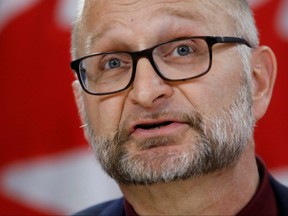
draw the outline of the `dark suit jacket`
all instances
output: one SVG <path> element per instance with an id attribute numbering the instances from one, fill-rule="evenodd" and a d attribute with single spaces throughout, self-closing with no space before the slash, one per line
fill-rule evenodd
<path id="1" fill-rule="evenodd" d="M 124 205 L 124 201 L 123 197 L 118 199 L 114 200 L 93 206 L 89 208 L 75 214 L 74 216 L 82 216 L 87 215 L 87 216 L 91 215 L 96 216 L 125 216 Z M 279 212 L 279 216 L 288 216 L 288 188 L 284 186 L 277 181 L 272 177 L 270 175 L 270 182 L 272 186 L 275 196 Z"/>

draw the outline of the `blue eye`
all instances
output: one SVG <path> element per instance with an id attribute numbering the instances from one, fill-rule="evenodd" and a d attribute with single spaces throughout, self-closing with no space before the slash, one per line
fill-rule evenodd
<path id="1" fill-rule="evenodd" d="M 109 67 L 109 69 L 113 69 L 117 68 L 121 66 L 121 61 L 118 59 L 115 58 L 110 60 L 106 63 L 109 65 L 105 65 Z"/>
<path id="2" fill-rule="evenodd" d="M 177 51 L 177 54 L 181 55 L 179 56 L 184 56 L 189 55 L 191 51 L 192 51 L 190 47 L 186 45 L 181 45 L 180 47 L 179 45 L 175 51 Z"/>

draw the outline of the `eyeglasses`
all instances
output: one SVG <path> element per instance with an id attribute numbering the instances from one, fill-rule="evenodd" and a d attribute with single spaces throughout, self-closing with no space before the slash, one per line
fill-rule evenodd
<path id="1" fill-rule="evenodd" d="M 117 93 L 125 90 L 131 86 L 135 77 L 137 63 L 140 58 L 147 58 L 150 62 L 155 71 L 163 80 L 171 82 L 184 81 L 197 78 L 209 72 L 212 64 L 212 46 L 218 43 L 232 43 L 243 44 L 251 48 L 250 44 L 245 39 L 234 37 L 210 36 L 199 36 L 195 37 L 180 38 L 167 42 L 159 44 L 151 48 L 135 52 L 107 52 L 95 53 L 78 59 L 71 62 L 71 67 L 76 73 L 82 87 L 87 93 L 94 95 L 105 95 Z"/>

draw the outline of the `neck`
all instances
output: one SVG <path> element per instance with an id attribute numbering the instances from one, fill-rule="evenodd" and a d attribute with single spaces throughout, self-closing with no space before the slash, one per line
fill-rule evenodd
<path id="1" fill-rule="evenodd" d="M 161 183 L 150 185 L 138 186 L 119 185 L 125 197 L 132 206 L 138 215 L 160 215 L 160 214 L 175 215 L 235 215 L 249 202 L 256 191 L 259 179 L 253 146 L 247 148 L 240 158 L 236 165 L 232 167 L 226 168 L 207 175 L 180 181 L 176 181 L 167 183 Z"/>

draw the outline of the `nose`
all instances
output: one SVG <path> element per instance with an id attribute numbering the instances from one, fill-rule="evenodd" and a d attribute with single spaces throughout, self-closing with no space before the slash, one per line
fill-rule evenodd
<path id="1" fill-rule="evenodd" d="M 137 104 L 145 108 L 152 108 L 157 101 L 167 98 L 171 97 L 173 94 L 173 90 L 172 86 L 165 82 L 155 71 L 148 59 L 144 58 L 139 58 L 137 65 L 136 72 L 133 84 L 128 96 L 133 104 Z"/>

